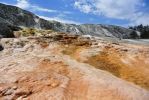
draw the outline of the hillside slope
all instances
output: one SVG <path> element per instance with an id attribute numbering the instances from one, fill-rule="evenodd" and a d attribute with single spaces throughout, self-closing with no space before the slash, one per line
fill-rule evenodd
<path id="1" fill-rule="evenodd" d="M 0 3 L 0 27 L 0 33 L 1 37 L 11 37 L 13 34 L 12 30 L 13 31 L 17 29 L 18 31 L 18 27 L 26 27 L 46 29 L 51 29 L 55 31 L 64 32 L 72 33 L 77 34 L 89 35 L 96 36 L 106 36 L 110 37 L 125 38 L 139 38 L 139 34 L 133 32 L 132 30 L 117 26 L 111 25 L 103 25 L 97 24 L 99 25 L 93 24 L 86 24 L 80 25 L 70 24 L 66 24 L 54 21 L 48 21 L 41 18 L 40 18 L 34 14 L 30 12 L 17 7 L 3 4 Z"/>

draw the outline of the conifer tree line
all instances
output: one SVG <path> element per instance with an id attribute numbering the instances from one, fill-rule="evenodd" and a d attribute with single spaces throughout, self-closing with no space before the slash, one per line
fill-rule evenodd
<path id="1" fill-rule="evenodd" d="M 142 25 L 134 26 L 129 27 L 129 29 L 134 29 L 132 30 L 139 31 L 141 34 L 141 38 L 144 39 L 149 39 L 149 25 L 147 25 L 145 26 L 141 24 Z"/>

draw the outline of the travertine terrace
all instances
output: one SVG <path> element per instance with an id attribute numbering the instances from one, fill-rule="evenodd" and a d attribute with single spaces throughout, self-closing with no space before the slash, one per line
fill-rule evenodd
<path id="1" fill-rule="evenodd" d="M 91 37 L 82 36 L 74 35 L 70 35 L 63 33 L 52 33 L 48 36 L 34 36 L 15 38 L 5 38 L 1 39 L 0 43 L 1 47 L 0 56 L 0 100 L 149 100 L 149 49 L 148 45 L 140 45 L 136 43 L 128 43 L 127 40 L 119 40 Z"/>

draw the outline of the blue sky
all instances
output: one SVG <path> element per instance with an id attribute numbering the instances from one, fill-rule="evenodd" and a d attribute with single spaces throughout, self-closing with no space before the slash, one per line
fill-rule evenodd
<path id="1" fill-rule="evenodd" d="M 83 24 L 87 23 L 92 24 L 109 24 L 125 26 L 135 25 L 142 24 L 146 25 L 149 24 L 149 0 L 0 0 L 1 3 L 3 3 L 17 6 L 23 9 L 25 9 L 30 11 L 38 15 L 39 16 L 48 20 L 54 20 L 66 23 Z"/>

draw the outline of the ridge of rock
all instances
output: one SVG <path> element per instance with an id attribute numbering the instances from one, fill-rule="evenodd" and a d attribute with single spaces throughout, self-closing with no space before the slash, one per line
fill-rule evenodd
<path id="1" fill-rule="evenodd" d="M 18 30 L 20 29 L 18 27 L 38 28 L 45 29 L 51 29 L 55 31 L 64 32 L 75 34 L 84 35 L 98 36 L 103 37 L 124 38 L 138 38 L 140 37 L 139 33 L 135 32 L 134 34 L 133 30 L 128 29 L 123 27 L 111 25 L 93 24 L 84 24 L 80 25 L 70 24 L 61 23 L 56 21 L 48 21 L 44 19 L 40 18 L 34 14 L 30 12 L 14 6 L 2 4 L 0 2 L 0 25 L 1 25 L 0 29 L 0 33 L 1 37 L 9 37 L 13 36 L 13 31 Z"/>

